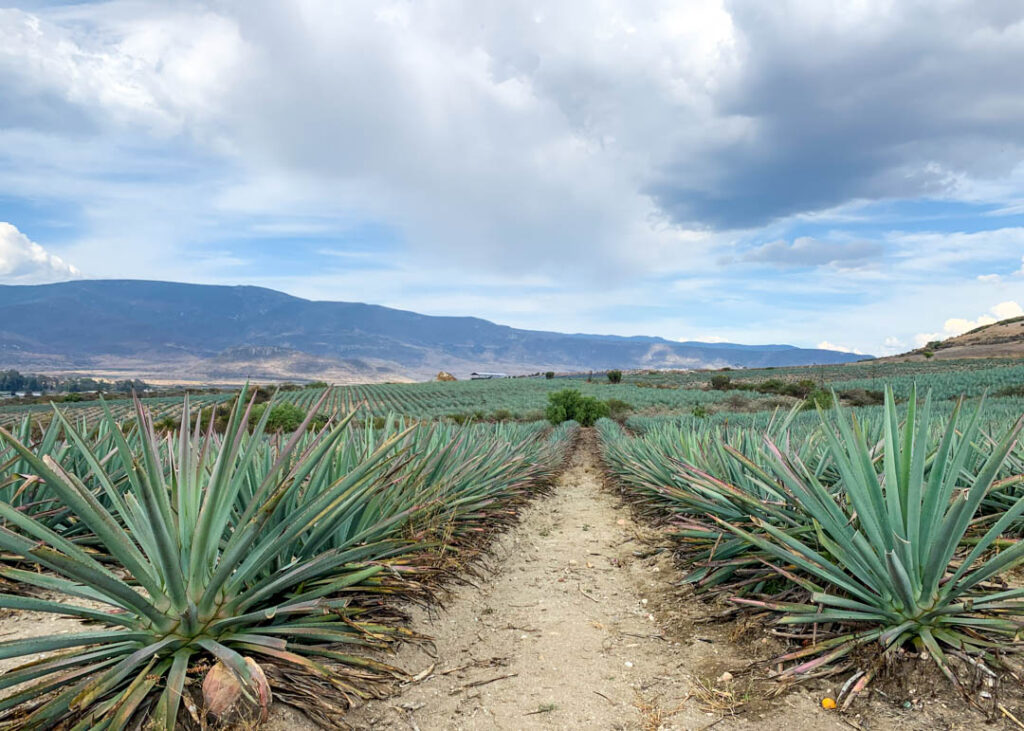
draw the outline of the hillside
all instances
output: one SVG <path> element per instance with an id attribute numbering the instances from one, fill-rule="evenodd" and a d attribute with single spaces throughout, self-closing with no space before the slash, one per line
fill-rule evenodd
<path id="1" fill-rule="evenodd" d="M 922 347 L 894 358 L 919 360 L 928 359 L 989 358 L 1024 357 L 1024 317 L 1015 317 L 977 328 L 960 335 Z"/>
<path id="2" fill-rule="evenodd" d="M 786 345 L 745 346 L 725 343 L 676 342 L 654 337 L 619 337 L 520 330 L 472 317 L 435 317 L 370 304 L 306 300 L 269 289 L 249 286 L 217 286 L 131 280 L 82 280 L 49 285 L 0 286 L 0 366 L 43 372 L 87 371 L 98 374 L 139 376 L 147 379 L 218 380 L 230 381 L 248 378 L 324 379 L 339 382 L 423 379 L 443 369 L 462 377 L 479 368 L 519 373 L 543 370 L 597 370 L 617 368 L 755 367 L 844 363 L 864 357 L 826 350 L 802 349 Z"/>

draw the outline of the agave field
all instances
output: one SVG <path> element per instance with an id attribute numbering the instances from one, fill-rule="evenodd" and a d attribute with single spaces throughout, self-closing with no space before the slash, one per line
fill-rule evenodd
<path id="1" fill-rule="evenodd" d="M 736 611 L 761 617 L 796 649 L 775 659 L 775 677 L 784 680 L 844 675 L 842 702 L 845 708 L 888 663 L 914 652 L 930 659 L 955 685 L 966 686 L 966 678 L 1005 672 L 1019 678 L 1020 666 L 1015 659 L 1024 625 L 1024 587 L 1012 573 L 1024 563 L 1024 542 L 1017 540 L 1024 529 L 1024 448 L 1021 444 L 1022 409 L 976 401 L 937 405 L 911 388 L 902 405 L 888 388 L 883 408 L 778 412 L 754 425 L 696 420 L 645 420 L 634 433 L 607 419 L 598 423 L 606 467 L 641 510 L 670 524 L 679 558 L 696 593 L 731 603 Z"/>
<path id="2" fill-rule="evenodd" d="M 740 392 L 711 389 L 710 380 L 716 373 L 704 371 L 627 372 L 621 383 L 611 384 L 602 373 L 547 379 L 539 377 L 443 382 L 368 384 L 333 387 L 323 402 L 324 387 L 281 391 L 279 400 L 308 410 L 315 405 L 325 414 L 340 412 L 379 417 L 397 414 L 419 419 L 540 420 L 550 393 L 569 387 L 600 400 L 615 399 L 627 405 L 638 418 L 689 415 L 696 410 L 720 421 L 726 419 L 765 425 L 782 398 L 752 389 Z M 811 381 L 824 389 L 833 388 L 840 393 L 858 389 L 878 392 L 887 386 L 903 401 L 914 387 L 930 389 L 938 407 L 949 409 L 958 396 L 978 396 L 987 391 L 993 402 L 1011 410 L 1024 404 L 1020 393 L 1007 394 L 1024 384 L 1024 368 L 1018 360 L 975 359 L 960 361 L 924 362 L 864 362 L 833 366 L 740 370 L 727 373 L 736 385 L 753 385 L 767 381 Z M 0 405 L 0 426 L 15 427 L 26 417 L 48 422 L 53 409 L 47 404 Z M 180 419 L 181 399 L 177 397 L 151 397 L 143 400 L 156 419 Z M 62 410 L 75 422 L 93 422 L 104 413 L 97 401 L 61 404 Z M 230 402 L 235 393 L 228 391 L 220 393 L 202 393 L 191 396 L 194 407 Z M 116 418 L 131 418 L 135 411 L 131 398 L 107 401 Z"/>
<path id="3" fill-rule="evenodd" d="M 388 660 L 389 648 L 418 639 L 402 612 L 406 602 L 430 602 L 446 578 L 461 570 L 559 474 L 579 426 L 530 420 L 560 388 L 629 403 L 633 414 L 597 422 L 601 459 L 608 474 L 640 515 L 664 526 L 696 601 L 708 601 L 723 620 L 753 620 L 791 648 L 772 659 L 771 675 L 779 681 L 838 677 L 844 709 L 888 667 L 909 657 L 924 658 L 966 694 L 983 678 L 1023 676 L 1017 657 L 1024 625 L 1024 445 L 1020 439 L 1024 400 L 1012 394 L 1024 379 L 1021 366 L 1008 360 L 968 363 L 860 364 L 823 369 L 820 386 L 884 390 L 877 405 L 846 407 L 837 394 L 829 407 L 745 390 L 745 409 L 728 409 L 730 393 L 709 386 L 709 373 L 627 374 L 623 383 L 571 378 L 371 385 L 282 391 L 271 402 L 299 405 L 307 420 L 293 432 L 271 432 L 269 408 L 258 408 L 251 390 L 173 399 L 122 400 L 0 410 L 0 612 L 40 613 L 79 619 L 78 631 L 0 641 L 0 729 L 204 728 L 242 696 L 252 724 L 264 718 L 271 698 L 296 707 L 324 727 L 338 727 L 353 704 L 387 695 L 407 674 Z M 804 379 L 812 369 L 731 372 L 734 381 Z M 226 421 L 200 417 L 211 405 L 228 414 Z"/>
<path id="4" fill-rule="evenodd" d="M 8 428 L 21 426 L 26 418 L 38 420 L 42 416 L 48 423 L 52 414 L 52 408 L 49 404 L 0 405 L 0 425 Z M 75 423 L 92 423 L 104 416 L 105 408 L 97 401 L 62 403 L 61 410 Z M 152 397 L 144 399 L 148 410 L 156 420 L 167 418 L 180 419 L 183 401 L 180 397 Z M 106 407 L 119 419 L 131 418 L 135 412 L 133 400 L 128 398 L 106 400 Z M 192 406 L 200 407 L 223 403 L 233 398 L 234 393 L 205 393 L 191 396 Z"/>
<path id="5" fill-rule="evenodd" d="M 517 508 L 544 488 L 561 463 L 575 427 L 571 424 L 404 425 L 396 418 L 379 429 L 346 415 L 313 432 L 305 424 L 293 434 L 266 434 L 267 411 L 252 429 L 247 414 L 253 403 L 242 391 L 223 435 L 184 418 L 179 431 L 157 433 L 153 412 L 137 402 L 129 422 L 108 409 L 91 424 L 76 423 L 59 410 L 39 439 L 26 418 L 17 430 L 0 432 L 0 609 L 71 615 L 83 621 L 80 632 L 0 642 L 0 660 L 24 659 L 0 677 L 0 728 L 126 729 L 145 721 L 156 729 L 205 725 L 204 711 L 216 712 L 219 685 L 232 684 L 262 712 L 271 696 L 300 707 L 325 725 L 337 725 L 353 701 L 373 696 L 402 672 L 372 658 L 371 653 L 409 635 L 395 609 L 395 599 L 424 598 L 441 575 L 466 562 L 494 530 L 514 519 Z M 193 678 L 211 668 L 201 690 Z M 188 415 L 195 410 L 186 398 L 181 410 Z"/>

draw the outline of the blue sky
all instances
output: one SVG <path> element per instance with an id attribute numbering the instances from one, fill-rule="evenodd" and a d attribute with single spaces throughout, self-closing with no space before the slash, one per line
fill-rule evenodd
<path id="1" fill-rule="evenodd" d="M 1024 310 L 1024 18 L 1020 2 L 782 0 L 776 3 L 636 0 L 376 2 L 165 1 L 0 4 L 0 283 L 34 283 L 82 276 L 257 284 L 312 298 L 372 302 L 434 314 L 472 314 L 519 327 L 753 343 L 782 342 L 886 354 Z"/>

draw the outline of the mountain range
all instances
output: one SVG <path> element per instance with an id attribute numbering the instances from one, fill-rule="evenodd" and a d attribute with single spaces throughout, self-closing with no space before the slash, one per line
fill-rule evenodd
<path id="1" fill-rule="evenodd" d="M 37 372 L 87 372 L 98 375 L 132 376 L 172 382 L 232 382 L 241 379 L 317 379 L 340 383 L 429 378 L 442 369 L 463 377 L 476 370 L 524 373 L 546 370 L 569 371 L 644 368 L 758 367 L 845 363 L 867 357 L 828 350 L 799 348 L 788 345 L 752 345 L 673 341 L 656 337 L 573 334 L 517 329 L 474 317 L 438 317 L 364 303 L 307 300 L 261 287 L 204 285 L 138 280 L 80 280 L 46 285 L 0 285 L 0 367 Z"/>

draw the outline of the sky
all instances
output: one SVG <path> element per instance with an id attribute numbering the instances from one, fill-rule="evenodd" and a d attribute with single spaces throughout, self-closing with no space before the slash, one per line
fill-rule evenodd
<path id="1" fill-rule="evenodd" d="M 439 315 L 475 315 L 517 327 L 691 340 L 791 344 L 885 355 L 1024 311 L 1024 5 L 1018 0 L 706 0 L 414 1 L 258 0 L 4 3 L 0 0 L 0 284 L 30 284 L 76 278 L 134 278 L 266 286 L 313 299 L 368 302 Z"/>

